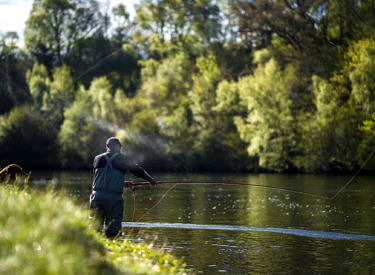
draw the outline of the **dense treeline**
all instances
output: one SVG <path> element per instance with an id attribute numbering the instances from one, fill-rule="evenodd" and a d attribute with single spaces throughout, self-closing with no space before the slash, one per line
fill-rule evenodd
<path id="1" fill-rule="evenodd" d="M 25 49 L 17 48 L 17 36 L 13 33 L 2 34 L 0 44 L 0 65 L 1 69 L 0 140 L 1 164 L 17 162 L 25 166 L 39 168 L 89 168 L 94 155 L 103 151 L 105 138 L 112 135 L 119 137 L 126 146 L 126 150 L 142 164 L 155 170 L 224 171 L 350 171 L 362 165 L 375 147 L 375 1 L 369 0 L 309 0 L 301 1 L 235 0 L 227 1 L 203 0 L 199 1 L 141 0 L 136 7 L 136 17 L 132 19 L 123 4 L 109 11 L 93 0 L 35 0 L 25 30 Z M 366 168 L 374 170 L 375 164 L 373 160 Z"/>

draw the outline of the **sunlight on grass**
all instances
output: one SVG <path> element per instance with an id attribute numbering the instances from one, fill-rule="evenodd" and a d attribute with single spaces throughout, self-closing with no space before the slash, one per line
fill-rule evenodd
<path id="1" fill-rule="evenodd" d="M 188 273 L 184 268 L 185 265 L 171 255 L 161 250 L 157 250 L 146 244 L 135 244 L 129 241 L 113 240 L 106 240 L 89 226 L 88 211 L 81 209 L 63 195 L 47 191 L 43 193 L 32 190 L 22 190 L 18 187 L 2 185 L 0 191 L 0 274 L 122 274 L 126 273 L 137 274 L 157 274 Z"/>

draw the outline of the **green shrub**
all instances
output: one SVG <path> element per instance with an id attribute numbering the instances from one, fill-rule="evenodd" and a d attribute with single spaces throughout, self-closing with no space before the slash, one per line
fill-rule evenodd
<path id="1" fill-rule="evenodd" d="M 0 192 L 0 274 L 56 274 L 60 273 L 69 274 L 89 274 L 107 271 L 113 271 L 114 267 L 105 260 L 105 249 L 98 237 L 87 225 L 87 213 L 79 209 L 70 201 L 60 196 L 55 196 L 52 192 L 41 195 L 32 192 L 22 191 L 14 187 L 1 187 Z"/>
<path id="2" fill-rule="evenodd" d="M 55 126 L 47 121 L 40 112 L 27 105 L 14 107 L 8 114 L 0 116 L 0 156 L 1 154 L 0 165 L 3 167 L 11 163 L 16 163 L 23 166 L 23 167 L 44 169 L 56 166 L 58 163 L 56 156 L 58 149 L 56 142 L 57 131 Z"/>
<path id="3" fill-rule="evenodd" d="M 133 244 L 129 241 L 115 240 L 105 240 L 89 226 L 88 212 L 75 205 L 73 201 L 66 198 L 62 193 L 58 194 L 48 191 L 43 193 L 32 190 L 21 190 L 17 187 L 2 185 L 0 191 L 0 274 L 147 274 L 158 274 L 185 273 L 184 264 L 177 260 L 171 255 L 160 250 L 152 249 L 150 245 L 142 244 Z"/>

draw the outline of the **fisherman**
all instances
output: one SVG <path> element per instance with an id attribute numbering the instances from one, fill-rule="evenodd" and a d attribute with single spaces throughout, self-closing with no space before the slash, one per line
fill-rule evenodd
<path id="1" fill-rule="evenodd" d="M 109 137 L 106 142 L 106 152 L 95 157 L 93 162 L 94 176 L 92 188 L 92 193 L 90 196 L 90 208 L 94 210 L 96 222 L 98 223 L 98 230 L 101 231 L 105 221 L 106 226 L 105 235 L 110 238 L 115 237 L 121 229 L 121 224 L 123 216 L 123 208 L 124 202 L 122 197 L 125 173 L 128 171 L 132 173 L 139 178 L 142 178 L 155 187 L 157 183 L 146 171 L 135 163 L 130 157 L 120 153 L 122 145 L 118 139 L 114 137 Z"/>

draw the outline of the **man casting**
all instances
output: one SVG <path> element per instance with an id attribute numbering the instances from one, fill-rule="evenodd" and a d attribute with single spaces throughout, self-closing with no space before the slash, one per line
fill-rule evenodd
<path id="1" fill-rule="evenodd" d="M 119 140 L 115 137 L 111 137 L 106 142 L 106 152 L 96 156 L 93 163 L 94 177 L 92 187 L 92 193 L 90 196 L 90 208 L 95 210 L 96 221 L 98 224 L 98 230 L 102 230 L 105 221 L 106 227 L 105 233 L 107 237 L 115 237 L 121 229 L 121 224 L 123 216 L 123 212 L 124 202 L 122 197 L 125 174 L 128 171 L 134 174 L 134 175 L 147 181 L 154 186 L 158 183 L 142 168 L 135 163 L 129 156 L 125 155 L 120 152 L 122 146 Z"/>

